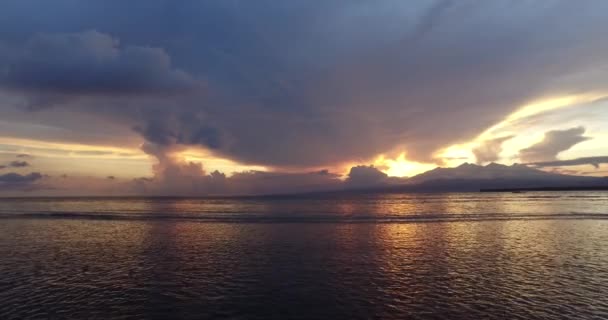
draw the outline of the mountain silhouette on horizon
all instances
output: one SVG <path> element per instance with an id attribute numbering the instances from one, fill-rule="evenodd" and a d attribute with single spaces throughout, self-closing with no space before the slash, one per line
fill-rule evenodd
<path id="1" fill-rule="evenodd" d="M 404 180 L 400 184 L 368 189 L 372 191 L 403 192 L 461 192 L 479 191 L 483 189 L 513 189 L 536 188 L 573 188 L 608 187 L 608 178 L 581 176 L 576 176 L 544 171 L 521 164 L 506 165 L 491 163 L 485 166 L 468 163 L 464 163 L 457 167 L 449 168 L 439 167 Z"/>
<path id="2" fill-rule="evenodd" d="M 419 183 L 431 180 L 444 179 L 518 179 L 541 178 L 555 179 L 573 177 L 572 176 L 548 172 L 526 166 L 522 164 L 514 164 L 510 166 L 499 164 L 493 162 L 485 166 L 467 163 L 464 163 L 456 167 L 450 168 L 446 168 L 438 167 L 429 171 L 419 174 L 408 179 L 408 183 Z"/>

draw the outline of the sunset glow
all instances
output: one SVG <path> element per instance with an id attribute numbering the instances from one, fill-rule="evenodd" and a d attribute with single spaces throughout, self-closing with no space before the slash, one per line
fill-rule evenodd
<path id="1" fill-rule="evenodd" d="M 416 175 L 432 169 L 437 166 L 433 164 L 428 164 L 416 162 L 411 161 L 407 160 L 405 153 L 401 153 L 399 156 L 393 159 L 385 157 L 384 155 L 380 155 L 374 162 L 374 165 L 390 176 L 397 177 L 408 177 Z"/>

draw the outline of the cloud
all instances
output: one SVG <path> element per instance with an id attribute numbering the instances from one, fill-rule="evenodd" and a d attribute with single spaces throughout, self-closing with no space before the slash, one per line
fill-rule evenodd
<path id="1" fill-rule="evenodd" d="M 580 174 L 587 175 L 593 175 L 606 174 L 608 177 L 608 170 L 604 170 L 606 171 L 597 171 L 583 172 Z"/>
<path id="2" fill-rule="evenodd" d="M 477 160 L 478 165 L 483 163 L 497 161 L 499 158 L 502 151 L 502 144 L 506 141 L 514 137 L 515 136 L 506 136 L 497 138 L 483 141 L 481 145 L 477 147 L 472 150 Z"/>
<path id="3" fill-rule="evenodd" d="M 18 158 L 31 158 L 33 157 L 29 154 L 19 154 L 15 156 Z"/>
<path id="4" fill-rule="evenodd" d="M 111 151 L 87 150 L 83 150 L 85 151 L 73 151 L 71 152 L 76 155 L 95 156 L 112 155 L 115 153 Z"/>
<path id="5" fill-rule="evenodd" d="M 51 9 L 45 1 L 29 0 L 25 6 L 22 1 L 10 1 L 3 5 L 4 17 L 0 22 L 0 70 L 4 92 L 25 94 L 31 106 L 55 106 L 57 115 L 81 112 L 133 129 L 150 143 L 161 145 L 201 145 L 219 156 L 243 163 L 264 165 L 282 171 L 305 170 L 354 161 L 363 162 L 381 153 L 406 151 L 411 160 L 431 162 L 437 149 L 469 140 L 531 100 L 571 92 L 606 90 L 605 53 L 608 47 L 604 32 L 608 24 L 601 12 L 608 10 L 608 2 L 557 1 L 549 3 L 523 2 L 509 5 L 509 12 L 505 15 L 505 3 L 490 1 L 477 3 L 412 1 L 405 2 L 383 1 L 376 3 L 341 1 L 172 1 L 151 0 L 144 2 L 120 1 L 88 1 L 85 5 L 66 0 L 55 0 Z M 31 7 L 48 8 L 36 16 L 36 23 L 32 23 Z"/>
<path id="6" fill-rule="evenodd" d="M 528 148 L 520 150 L 519 155 L 520 159 L 524 162 L 533 162 L 552 161 L 557 160 L 557 155 L 562 152 L 568 150 L 576 144 L 592 139 L 589 137 L 584 137 L 585 127 L 578 127 L 565 130 L 555 130 L 546 132 L 543 141 L 540 142 Z"/>
<path id="7" fill-rule="evenodd" d="M 557 167 L 570 166 L 587 165 L 591 165 L 597 169 L 599 168 L 600 164 L 604 164 L 608 163 L 608 156 L 598 156 L 596 157 L 586 157 L 574 159 L 566 160 L 561 160 L 541 162 L 535 162 L 529 164 L 538 167 Z"/>
<path id="8" fill-rule="evenodd" d="M 7 168 L 7 166 L 5 165 L 0 165 L 0 170 Z"/>
<path id="9" fill-rule="evenodd" d="M 346 181 L 349 184 L 355 186 L 371 186 L 378 185 L 386 183 L 388 178 L 387 174 L 381 171 L 377 167 L 372 166 L 359 165 L 351 168 Z"/>
<path id="10" fill-rule="evenodd" d="M 29 174 L 23 175 L 16 173 L 9 173 L 0 175 L 0 190 L 27 190 L 31 188 L 35 182 L 43 178 L 42 174 L 35 172 Z"/>
<path id="11" fill-rule="evenodd" d="M 118 40 L 109 35 L 95 31 L 82 31 L 84 32 L 50 34 L 42 33 L 32 36 L 13 57 L 9 58 L 7 70 L 0 78 L 0 82 L 4 87 L 21 92 L 32 93 L 39 96 L 62 97 L 73 95 L 101 94 L 105 95 L 138 94 L 172 94 L 192 89 L 198 85 L 197 81 L 186 73 L 171 66 L 171 59 L 163 49 L 140 46 L 121 46 Z"/>
<path id="12" fill-rule="evenodd" d="M 113 180 L 102 177 L 75 175 L 68 176 L 64 175 L 57 175 L 53 176 L 43 175 L 40 180 L 25 186 L 3 190 L 5 195 L 19 195 L 19 191 L 28 191 L 31 195 L 40 196 L 135 196 L 139 195 L 146 196 L 143 193 L 139 194 L 135 193 L 134 185 L 132 181 Z"/>
<path id="13" fill-rule="evenodd" d="M 250 171 L 238 172 L 229 177 L 218 171 L 206 172 L 201 163 L 181 161 L 172 155 L 180 150 L 161 145 L 145 144 L 143 150 L 156 158 L 158 162 L 154 166 L 154 177 L 134 179 L 134 189 L 137 194 L 160 195 L 169 195 L 192 196 L 213 194 L 217 195 L 270 194 L 279 194 L 335 190 L 343 187 L 338 175 L 330 173 L 326 170 L 305 173 L 273 172 Z"/>
<path id="14" fill-rule="evenodd" d="M 17 168 L 21 168 L 30 166 L 30 164 L 26 161 L 13 161 L 9 163 L 9 166 L 12 167 Z"/>
<path id="15" fill-rule="evenodd" d="M 552 168 L 550 172 L 558 174 L 569 175 L 571 175 L 576 176 L 581 175 L 580 171 L 576 170 L 563 169 L 559 168 Z"/>
<path id="16" fill-rule="evenodd" d="M 237 173 L 226 180 L 227 184 L 235 194 L 274 194 L 295 193 L 325 191 L 331 191 L 343 188 L 341 179 L 339 181 L 339 175 L 333 174 L 326 171 L 322 171 L 303 173 L 259 172 L 261 171 L 250 171 L 246 172 Z"/>
<path id="17" fill-rule="evenodd" d="M 308 172 L 275 172 L 249 171 L 237 172 L 229 177 L 218 171 L 209 172 L 205 171 L 201 163 L 181 161 L 176 158 L 171 157 L 171 152 L 163 152 L 163 156 L 155 166 L 153 177 L 142 177 L 130 180 L 105 177 L 65 176 L 49 177 L 44 180 L 44 185 L 40 184 L 36 185 L 37 194 L 61 196 L 68 195 L 107 195 L 162 196 L 249 195 L 293 194 L 298 193 L 336 191 L 385 185 L 403 183 L 403 180 L 389 178 L 377 169 L 371 166 L 359 166 L 352 169 L 349 177 L 344 181 L 340 175 L 324 170 Z M 33 189 L 33 184 L 28 190 Z"/>
<path id="18" fill-rule="evenodd" d="M 446 160 L 452 161 L 457 160 L 466 160 L 470 158 L 466 157 L 444 157 L 441 159 Z"/>
<path id="19" fill-rule="evenodd" d="M 9 173 L 2 175 L 0 175 L 0 183 L 29 183 L 40 179 L 43 176 L 39 173 L 35 172 L 36 173 L 32 173 L 25 175 L 21 175 L 17 173 Z"/>

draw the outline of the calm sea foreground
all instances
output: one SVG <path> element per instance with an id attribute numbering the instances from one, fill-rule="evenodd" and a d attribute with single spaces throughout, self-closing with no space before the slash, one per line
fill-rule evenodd
<path id="1" fill-rule="evenodd" d="M 129 318 L 170 319 L 295 319 L 608 319 L 608 193 L 565 192 L 561 193 L 484 194 L 329 195 L 282 197 L 194 199 L 158 198 L 101 199 L 97 198 L 33 199 L 0 199 L 0 319 L 124 319 Z"/>

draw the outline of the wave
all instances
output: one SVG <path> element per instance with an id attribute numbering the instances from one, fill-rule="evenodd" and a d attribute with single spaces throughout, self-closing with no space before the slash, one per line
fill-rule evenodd
<path id="1" fill-rule="evenodd" d="M 224 214 L 208 214 L 204 215 L 182 214 L 135 214 L 88 212 L 33 212 L 31 213 L 0 213 L 0 219 L 73 219 L 96 220 L 127 221 L 176 221 L 219 223 L 406 223 L 429 222 L 452 222 L 530 220 L 560 220 L 585 219 L 608 220 L 608 214 L 576 212 L 547 214 L 440 214 L 398 215 L 299 215 L 292 216 L 284 215 Z"/>
<path id="2" fill-rule="evenodd" d="M 567 198 L 573 198 L 590 199 L 608 199 L 608 196 L 602 195 L 568 195 Z"/>
<path id="3" fill-rule="evenodd" d="M 526 196 L 522 197 L 519 199 L 517 200 L 526 199 L 558 199 L 562 197 L 563 196 L 557 195 L 548 196 L 544 196 L 538 195 L 540 196 Z"/>

